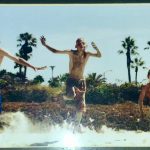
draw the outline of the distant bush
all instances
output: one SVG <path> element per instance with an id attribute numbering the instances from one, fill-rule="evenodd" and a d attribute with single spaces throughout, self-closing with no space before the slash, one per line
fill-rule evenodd
<path id="1" fill-rule="evenodd" d="M 125 83 L 119 86 L 115 84 L 108 84 L 104 83 L 94 88 L 88 88 L 86 94 L 86 103 L 91 104 L 110 104 L 119 103 L 127 101 L 137 102 L 138 100 L 140 90 L 140 86 L 137 86 L 133 84 Z M 3 101 L 10 101 L 15 102 L 19 101 L 28 102 L 39 102 L 50 101 L 55 97 L 56 97 L 64 92 L 64 86 L 62 87 L 58 87 L 56 88 L 48 86 L 44 86 L 39 84 L 37 85 L 20 85 L 16 86 L 12 89 L 5 92 L 4 91 L 3 97 Z"/>
<path id="2" fill-rule="evenodd" d="M 120 90 L 118 86 L 110 84 L 103 84 L 99 86 L 94 89 L 92 89 L 88 91 L 87 92 L 86 97 L 86 101 L 87 103 L 100 104 L 110 104 L 122 101 L 122 97 L 121 99 L 120 94 L 119 90 Z"/>
<path id="3" fill-rule="evenodd" d="M 123 99 L 124 100 L 129 100 L 135 102 L 139 101 L 138 100 L 138 99 L 140 92 L 140 86 L 134 85 L 136 84 L 129 83 L 125 83 L 121 85 L 120 85 L 119 89 L 120 87 L 120 95 Z"/>
<path id="4" fill-rule="evenodd" d="M 128 100 L 130 101 L 137 102 L 138 100 L 139 95 L 140 87 L 133 84 L 126 83 L 119 86 L 118 86 L 115 84 L 102 84 L 97 87 L 96 88 L 87 90 L 86 97 L 86 102 L 92 104 L 109 104 L 120 103 Z"/>
<path id="5" fill-rule="evenodd" d="M 8 82 L 6 80 L 0 79 L 0 87 L 1 89 L 7 87 L 8 86 Z"/>
<path id="6" fill-rule="evenodd" d="M 14 102 L 18 101 L 31 102 L 43 102 L 51 99 L 52 96 L 55 96 L 61 93 L 61 88 L 52 88 L 47 86 L 37 85 L 34 85 L 30 86 L 24 86 L 20 87 L 22 86 L 15 87 L 15 90 L 11 91 L 9 91 L 3 95 L 3 99 L 6 101 L 10 101 Z"/>

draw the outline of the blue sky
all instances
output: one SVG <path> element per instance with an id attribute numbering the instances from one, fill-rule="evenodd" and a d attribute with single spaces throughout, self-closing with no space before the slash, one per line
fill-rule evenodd
<path id="1" fill-rule="evenodd" d="M 28 32 L 38 39 L 37 47 L 33 51 L 33 57 L 28 61 L 36 66 L 48 65 L 47 66 L 55 65 L 54 76 L 56 76 L 68 72 L 69 66 L 68 61 L 69 59 L 67 55 L 54 54 L 50 52 L 44 47 L 41 44 L 39 40 L 40 36 L 43 35 L 47 38 L 47 43 L 53 47 L 61 50 L 70 49 L 74 49 L 75 42 L 78 37 L 83 37 L 88 44 L 87 51 L 95 52 L 90 44 L 93 40 L 100 49 L 102 54 L 102 58 L 90 58 L 85 69 L 85 76 L 90 73 L 95 72 L 99 74 L 104 74 L 108 80 L 108 82 L 115 83 L 118 79 L 124 81 L 122 82 L 128 81 L 125 55 L 118 55 L 117 51 L 121 49 L 121 41 L 130 36 L 135 39 L 136 44 L 139 48 L 140 55 L 146 62 L 145 66 L 150 67 L 150 50 L 146 51 L 142 50 L 147 46 L 147 41 L 150 41 L 150 5 L 147 4 L 143 5 L 133 4 L 135 5 L 118 5 L 113 5 L 35 5 L 18 5 L 14 6 L 8 5 L 0 5 L 0 16 L 1 20 L 0 27 L 0 47 L 5 49 L 14 54 L 18 51 L 17 44 L 17 38 L 20 33 Z M 51 71 L 50 68 L 46 70 L 35 72 L 28 68 L 27 75 L 29 79 L 33 79 L 37 75 L 42 75 L 47 83 L 51 75 Z M 7 69 L 7 71 L 16 72 L 18 71 L 14 69 L 14 63 L 6 57 L 1 66 L 1 69 Z M 147 70 L 139 69 L 138 80 L 141 81 L 146 78 Z M 132 70 L 132 81 L 134 80 L 135 76 L 134 70 Z"/>

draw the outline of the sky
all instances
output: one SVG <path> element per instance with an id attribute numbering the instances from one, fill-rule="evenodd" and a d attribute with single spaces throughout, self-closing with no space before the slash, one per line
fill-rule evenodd
<path id="1" fill-rule="evenodd" d="M 27 32 L 33 35 L 37 40 L 37 48 L 33 48 L 33 55 L 29 61 L 32 65 L 38 66 L 55 66 L 54 71 L 54 76 L 56 76 L 69 72 L 69 59 L 67 55 L 58 54 L 54 54 L 43 47 L 39 39 L 43 34 L 47 40 L 47 44 L 59 50 L 71 49 L 75 49 L 75 42 L 78 37 L 84 38 L 88 45 L 87 50 L 94 53 L 96 51 L 91 47 L 91 42 L 94 41 L 99 48 L 102 54 L 102 58 L 91 57 L 86 66 L 84 75 L 86 76 L 91 73 L 95 72 L 104 75 L 109 83 L 128 82 L 126 62 L 126 55 L 118 55 L 117 51 L 122 49 L 122 41 L 129 36 L 134 39 L 141 57 L 143 58 L 146 67 L 150 67 L 150 50 L 145 51 L 144 49 L 147 45 L 147 42 L 150 41 L 150 4 L 122 4 L 104 5 L 100 4 L 94 5 L 91 4 L 87 5 L 69 5 L 66 4 L 62 5 L 0 5 L 0 47 L 15 55 L 19 49 L 17 46 L 17 39 L 20 33 L 24 33 Z M 42 75 L 45 80 L 45 84 L 51 77 L 51 68 L 45 69 L 47 70 L 34 72 L 30 67 L 27 71 L 27 78 L 32 79 L 38 75 Z M 14 69 L 14 62 L 6 58 L 5 58 L 0 68 L 14 73 L 18 71 L 18 69 Z M 141 68 L 138 74 L 138 82 L 144 82 L 148 71 Z M 131 72 L 131 78 L 133 82 L 135 79 L 135 73 L 133 69 Z"/>

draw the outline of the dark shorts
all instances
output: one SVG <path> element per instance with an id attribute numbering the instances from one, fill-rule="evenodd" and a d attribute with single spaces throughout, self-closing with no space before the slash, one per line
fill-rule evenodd
<path id="1" fill-rule="evenodd" d="M 82 89 L 80 88 L 84 86 L 86 89 L 86 81 L 84 79 L 80 79 L 78 80 L 70 77 L 67 79 L 66 86 L 66 95 L 69 97 L 73 97 L 74 96 L 73 92 L 72 87 L 75 86 L 80 89 Z"/>

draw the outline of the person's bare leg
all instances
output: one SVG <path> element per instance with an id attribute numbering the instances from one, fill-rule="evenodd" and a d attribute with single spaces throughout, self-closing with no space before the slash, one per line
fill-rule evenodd
<path id="1" fill-rule="evenodd" d="M 75 118 L 74 127 L 73 133 L 77 132 L 76 131 L 81 133 L 82 132 L 81 129 L 80 123 L 81 121 L 83 112 L 79 111 L 80 112 L 76 112 Z"/>

